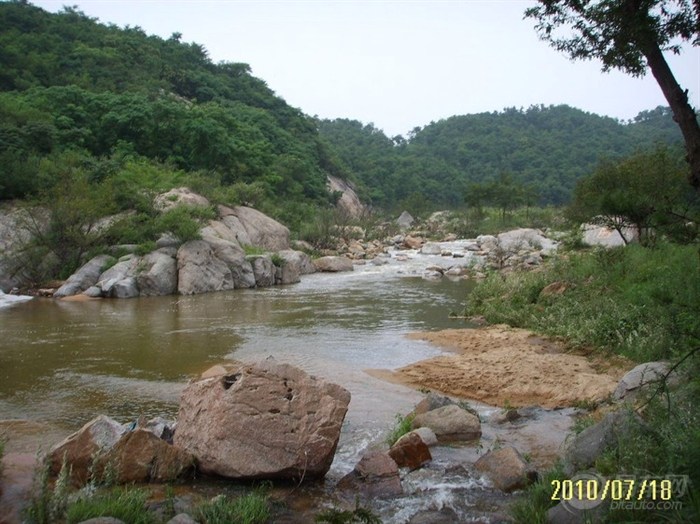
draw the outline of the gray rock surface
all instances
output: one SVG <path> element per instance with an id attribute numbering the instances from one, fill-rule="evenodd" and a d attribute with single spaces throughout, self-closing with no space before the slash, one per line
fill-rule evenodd
<path id="1" fill-rule="evenodd" d="M 448 405 L 416 416 L 413 420 L 412 425 L 414 429 L 422 427 L 428 427 L 434 432 L 440 442 L 445 442 L 465 440 L 473 440 L 481 437 L 481 425 L 478 417 L 456 405 Z"/>
<path id="2" fill-rule="evenodd" d="M 79 294 L 96 284 L 105 266 L 114 261 L 114 258 L 108 255 L 98 255 L 90 260 L 80 268 L 54 293 L 54 297 L 59 298 Z"/>
<path id="3" fill-rule="evenodd" d="M 252 267 L 255 278 L 256 286 L 259 287 L 267 287 L 275 285 L 276 277 L 276 269 L 269 255 L 250 255 L 252 256 L 245 257 Z"/>
<path id="4" fill-rule="evenodd" d="M 592 466 L 600 455 L 608 449 L 627 437 L 633 429 L 641 425 L 641 419 L 635 414 L 624 409 L 622 409 L 608 414 L 598 423 L 585 429 L 573 438 L 565 451 L 563 459 L 564 470 L 567 475 L 571 476 L 578 471 L 584 470 Z"/>
<path id="5" fill-rule="evenodd" d="M 352 184 L 337 177 L 332 176 L 328 176 L 328 189 L 332 192 L 340 192 L 341 196 L 335 206 L 347 216 L 351 218 L 361 218 L 367 210 L 358 197 Z"/>
<path id="6" fill-rule="evenodd" d="M 655 386 L 659 386 L 661 380 L 665 377 L 671 366 L 666 362 L 658 361 L 656 362 L 649 362 L 638 365 L 623 376 L 613 394 L 613 400 L 634 400 L 640 392 L 641 388 L 648 385 Z M 671 375 L 668 381 L 673 382 L 677 377 Z"/>
<path id="7" fill-rule="evenodd" d="M 210 243 L 201 240 L 193 240 L 182 245 L 178 251 L 177 259 L 178 277 L 178 293 L 186 295 L 234 289 L 233 275 L 225 262 L 218 258 Z"/>
<path id="8" fill-rule="evenodd" d="M 353 271 L 354 269 L 351 259 L 341 256 L 325 256 L 312 261 L 317 271 L 326 272 L 338 272 Z"/>

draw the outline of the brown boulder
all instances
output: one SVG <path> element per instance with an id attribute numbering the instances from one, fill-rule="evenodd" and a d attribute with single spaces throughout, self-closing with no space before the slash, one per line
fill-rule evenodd
<path id="1" fill-rule="evenodd" d="M 71 480 L 80 486 L 89 480 L 91 466 L 95 456 L 114 446 L 126 431 L 123 425 L 108 417 L 101 415 L 86 424 L 79 430 L 66 438 L 51 449 L 47 457 L 49 464 L 50 472 L 56 476 L 60 471 L 65 457 L 66 463 L 72 467 Z"/>
<path id="2" fill-rule="evenodd" d="M 291 365 L 277 363 L 274 359 L 269 358 L 255 365 L 241 365 L 225 374 L 191 382 L 183 392 L 178 416 L 174 444 L 194 454 L 201 472 L 237 479 L 310 479 L 323 477 L 330 467 L 338 442 L 341 428 L 350 399 L 350 393 L 340 386 L 318 379 Z"/>
<path id="3" fill-rule="evenodd" d="M 367 499 L 378 498 L 388 498 L 403 495 L 403 489 L 400 481 L 398 467 L 395 461 L 385 452 L 376 451 L 366 453 L 351 472 L 341 479 L 336 486 L 338 490 L 350 493 Z"/>
<path id="4" fill-rule="evenodd" d="M 105 468 L 113 467 L 117 483 L 123 484 L 137 482 L 167 482 L 188 476 L 194 469 L 194 458 L 191 454 L 176 447 L 159 438 L 151 431 L 142 428 L 138 428 L 133 431 L 124 434 L 116 444 L 97 461 L 97 472 L 104 472 Z"/>
<path id="5" fill-rule="evenodd" d="M 400 467 L 406 467 L 412 470 L 420 468 L 424 464 L 432 460 L 432 457 L 428 446 L 418 434 L 412 432 L 405 435 L 394 444 L 389 451 L 389 455 L 396 463 Z"/>
<path id="6" fill-rule="evenodd" d="M 532 470 L 524 459 L 516 449 L 512 447 L 505 447 L 496 450 L 490 451 L 479 459 L 475 464 L 476 469 L 486 474 L 493 483 L 496 488 L 502 491 L 508 492 L 524 488 L 528 485 L 536 480 L 537 474 L 534 470 Z"/>

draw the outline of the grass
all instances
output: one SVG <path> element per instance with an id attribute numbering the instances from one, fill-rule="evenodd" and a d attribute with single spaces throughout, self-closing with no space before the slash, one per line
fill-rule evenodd
<path id="1" fill-rule="evenodd" d="M 258 488 L 252 492 L 234 499 L 222 495 L 198 506 L 195 515 L 197 520 L 205 524 L 227 524 L 231 523 L 248 524 L 264 524 L 270 517 L 270 503 L 264 490 Z"/>
<path id="2" fill-rule="evenodd" d="M 402 436 L 406 434 L 412 430 L 411 426 L 414 416 L 410 415 L 404 416 L 400 414 L 395 415 L 396 423 L 394 427 L 386 437 L 386 442 L 389 446 L 393 446 Z"/>
<path id="3" fill-rule="evenodd" d="M 574 348 L 589 348 L 621 354 L 638 361 L 666 359 L 681 355 L 700 334 L 700 274 L 696 247 L 665 244 L 653 250 L 634 245 L 618 249 L 573 252 L 549 264 L 541 271 L 507 275 L 491 274 L 469 294 L 465 315 L 482 314 L 490 323 L 506 323 L 515 327 L 525 327 L 550 336 L 563 338 Z M 552 282 L 563 282 L 568 289 L 560 295 L 543 296 L 540 291 Z"/>
<path id="4" fill-rule="evenodd" d="M 491 275 L 474 289 L 468 299 L 466 314 L 483 314 L 490 323 L 506 323 L 565 340 L 570 347 L 607 355 L 620 354 L 638 362 L 661 360 L 679 363 L 680 385 L 654 397 L 640 411 L 645 423 L 598 458 L 595 469 L 602 474 L 611 476 L 624 475 L 663 477 L 668 474 L 688 475 L 692 491 L 683 501 L 683 507 L 672 512 L 627 509 L 612 511 L 603 517 L 603 522 L 624 522 L 697 521 L 700 480 L 700 411 L 700 367 L 698 346 L 700 342 L 700 267 L 697 247 L 660 243 L 652 249 L 636 245 L 606 250 L 593 249 L 565 253 L 536 272 Z M 547 481 L 529 488 L 523 500 L 513 505 L 511 512 L 515 522 L 543 522 L 545 512 L 552 504 L 547 499 Z M 542 288 L 553 282 L 563 282 L 567 288 L 562 294 L 542 295 Z M 577 422 L 574 429 L 580 432 L 593 420 L 585 417 Z"/>
<path id="5" fill-rule="evenodd" d="M 106 492 L 95 495 L 91 497 L 80 498 L 68 507 L 66 514 L 66 523 L 79 523 L 92 518 L 101 517 L 113 517 L 131 524 L 154 524 L 156 520 L 155 515 L 146 509 L 146 502 L 148 498 L 148 492 L 142 489 L 121 487 L 123 488 L 114 488 Z"/>

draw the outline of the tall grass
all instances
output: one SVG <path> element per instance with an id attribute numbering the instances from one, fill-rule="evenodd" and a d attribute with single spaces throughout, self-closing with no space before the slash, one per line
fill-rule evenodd
<path id="1" fill-rule="evenodd" d="M 660 511 L 610 511 L 602 517 L 602 522 L 697 522 L 700 496 L 700 351 L 700 267 L 697 247 L 661 243 L 654 250 L 631 244 L 625 248 L 566 253 L 537 272 L 491 275 L 474 289 L 468 298 L 467 314 L 483 314 L 488 321 L 528 328 L 543 334 L 564 338 L 572 347 L 626 356 L 636 361 L 666 360 L 679 364 L 680 385 L 651 397 L 641 412 L 645 422 L 601 456 L 595 465 L 600 474 L 611 476 L 624 475 L 663 477 L 668 474 L 687 475 L 690 480 L 690 492 L 682 501 L 684 506 L 672 513 Z M 547 497 L 548 485 L 544 481 L 529 489 L 525 498 L 514 505 L 511 512 L 515 522 L 544 522 L 546 510 L 553 504 Z M 552 282 L 560 282 L 566 289 L 561 293 L 541 293 Z"/>
<path id="2" fill-rule="evenodd" d="M 612 351 L 638 361 L 665 359 L 680 355 L 700 338 L 700 269 L 696 247 L 665 244 L 653 250 L 634 245 L 623 248 L 570 253 L 549 264 L 543 271 L 505 275 L 493 274 L 474 289 L 468 298 L 466 314 L 483 314 L 491 323 L 507 323 L 516 327 L 526 327 L 547 335 L 564 338 L 574 347 Z M 562 294 L 542 295 L 542 289 L 554 282 L 563 283 L 567 288 Z"/>

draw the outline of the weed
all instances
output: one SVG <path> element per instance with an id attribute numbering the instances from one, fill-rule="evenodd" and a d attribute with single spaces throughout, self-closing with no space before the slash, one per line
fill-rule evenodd
<path id="1" fill-rule="evenodd" d="M 386 442 L 390 447 L 397 442 L 399 438 L 411 431 L 411 427 L 413 420 L 415 417 L 411 415 L 404 416 L 400 414 L 395 415 L 396 423 L 394 427 L 390 432 L 386 438 Z"/>
<path id="2" fill-rule="evenodd" d="M 145 506 L 148 496 L 148 492 L 142 489 L 121 487 L 113 489 L 93 496 L 80 498 L 70 505 L 66 514 L 66 520 L 69 524 L 82 522 L 89 519 L 99 517 L 112 517 L 133 524 L 152 524 L 156 522 L 154 514 L 147 511 Z"/>
<path id="3" fill-rule="evenodd" d="M 326 510 L 318 514 L 315 518 L 315 522 L 319 523 L 340 524 L 350 524 L 354 523 L 367 524 L 381 524 L 381 519 L 369 509 L 360 506 L 358 498 L 355 502 L 355 508 L 353 511 L 347 510 L 341 510 L 334 508 Z"/>
<path id="4" fill-rule="evenodd" d="M 270 516 L 270 507 L 268 497 L 265 490 L 259 488 L 243 496 L 233 499 L 220 495 L 211 500 L 200 505 L 196 510 L 196 518 L 205 524 L 226 524 L 230 523 L 253 524 L 261 524 L 267 522 Z"/>

